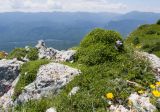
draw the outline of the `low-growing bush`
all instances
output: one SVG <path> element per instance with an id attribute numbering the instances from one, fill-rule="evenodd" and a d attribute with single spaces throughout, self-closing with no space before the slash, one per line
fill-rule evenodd
<path id="1" fill-rule="evenodd" d="M 148 27 L 149 25 L 148 24 L 144 24 L 144 25 L 139 26 L 139 29 L 143 29 Z"/>
<path id="2" fill-rule="evenodd" d="M 14 50 L 10 52 L 7 58 L 10 59 L 17 58 L 19 60 L 23 60 L 21 59 L 27 55 L 27 52 L 25 48 L 15 48 Z"/>
<path id="3" fill-rule="evenodd" d="M 150 30 L 145 33 L 151 35 L 153 34 L 155 34 L 158 33 L 154 30 Z"/>
<path id="4" fill-rule="evenodd" d="M 24 48 L 16 48 L 12 51 L 10 52 L 12 53 L 8 53 L 10 54 L 6 57 L 9 59 L 17 58 L 18 60 L 22 60 L 23 62 L 23 59 L 26 55 L 28 59 L 32 61 L 35 60 L 39 59 L 38 58 L 38 49 L 30 47 L 29 46 L 29 50 L 27 50 Z"/>
<path id="5" fill-rule="evenodd" d="M 34 61 L 32 60 L 37 60 L 38 58 L 38 49 L 34 48 L 30 48 L 30 49 L 27 54 L 27 57 L 28 59 Z"/>
<path id="6" fill-rule="evenodd" d="M 138 45 L 140 42 L 139 37 L 136 37 L 134 38 L 132 43 L 135 45 Z"/>
<path id="7" fill-rule="evenodd" d="M 96 29 L 92 31 L 81 41 L 80 46 L 76 55 L 76 59 L 81 63 L 83 63 L 87 65 L 95 65 L 103 63 L 107 61 L 112 61 L 116 60 L 116 56 L 121 53 L 119 52 L 122 51 L 123 51 L 123 45 L 121 46 L 121 50 L 118 50 L 116 47 L 116 41 L 122 41 L 122 39 L 119 33 L 113 31 L 100 29 Z"/>
<path id="8" fill-rule="evenodd" d="M 157 24 L 160 25 L 160 20 L 159 21 L 158 19 Z"/>

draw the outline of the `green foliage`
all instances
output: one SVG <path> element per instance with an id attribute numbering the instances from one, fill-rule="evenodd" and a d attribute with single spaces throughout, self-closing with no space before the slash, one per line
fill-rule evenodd
<path id="1" fill-rule="evenodd" d="M 140 38 L 139 39 L 139 44 L 143 47 L 139 47 L 141 48 L 139 49 L 147 52 L 152 53 L 160 57 L 160 25 L 154 24 L 150 24 L 152 25 L 146 25 L 148 26 L 144 25 L 140 26 L 139 28 L 130 34 L 130 35 L 125 42 L 128 44 L 126 45 L 132 45 L 132 44 L 134 45 L 135 36 L 136 37 Z M 134 47 L 136 47 L 135 45 Z"/>
<path id="2" fill-rule="evenodd" d="M 158 33 L 154 30 L 150 30 L 145 33 L 151 35 Z"/>
<path id="3" fill-rule="evenodd" d="M 7 58 L 10 59 L 17 58 L 18 60 L 22 60 L 23 57 L 28 56 L 26 57 L 30 60 L 37 60 L 38 58 L 38 49 L 30 47 L 28 51 L 24 48 L 16 48 L 10 53 L 9 54 Z"/>
<path id="4" fill-rule="evenodd" d="M 25 57 L 27 53 L 28 52 L 24 49 L 26 48 L 15 48 L 12 52 L 11 50 L 11 54 L 10 52 L 7 58 L 10 59 L 17 58 L 18 60 L 22 60 L 22 57 Z"/>
<path id="5" fill-rule="evenodd" d="M 38 49 L 34 48 L 30 48 L 30 49 L 27 54 L 27 58 L 30 60 L 37 60 L 38 58 Z"/>
<path id="6" fill-rule="evenodd" d="M 160 20 L 159 21 L 158 19 L 157 24 L 160 25 Z"/>
<path id="7" fill-rule="evenodd" d="M 20 70 L 20 74 L 21 74 L 20 78 L 15 88 L 14 95 L 13 94 L 13 99 L 14 99 L 21 93 L 25 86 L 31 83 L 35 80 L 37 72 L 40 66 L 46 64 L 50 62 L 47 60 L 37 60 L 35 61 L 31 61 L 24 64 L 23 65 Z"/>
<path id="8" fill-rule="evenodd" d="M 122 40 L 120 34 L 117 33 L 117 32 L 106 30 L 100 29 L 96 29 L 92 31 L 81 41 L 80 46 L 76 55 L 76 59 L 81 63 L 83 63 L 87 65 L 95 65 L 103 63 L 107 61 L 112 61 L 116 60 L 117 55 L 121 53 L 115 48 L 116 42 L 118 40 Z"/>
<path id="9" fill-rule="evenodd" d="M 140 41 L 138 37 L 135 37 L 133 41 L 134 46 L 135 45 L 137 45 L 141 42 Z"/>

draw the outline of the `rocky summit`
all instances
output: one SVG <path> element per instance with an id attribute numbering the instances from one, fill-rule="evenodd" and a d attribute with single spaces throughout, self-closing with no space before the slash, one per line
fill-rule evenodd
<path id="1" fill-rule="evenodd" d="M 150 43 L 140 36 L 138 37 L 132 36 L 127 40 L 123 40 L 121 36 L 118 32 L 96 28 L 87 35 L 76 48 L 76 50 L 58 50 L 47 46 L 43 40 L 38 41 L 38 44 L 34 47 L 16 48 L 7 56 L 0 60 L 0 112 L 11 112 L 9 111 L 18 112 L 109 112 L 159 112 L 160 108 L 160 45 L 154 37 L 153 43 Z M 145 38 L 150 37 L 153 32 L 158 38 L 159 32 L 155 32 L 151 31 L 142 34 L 142 36 L 146 35 Z M 139 35 L 139 32 L 146 27 L 148 31 L 148 25 L 146 26 L 141 26 L 139 30 L 140 30 L 133 35 Z"/>

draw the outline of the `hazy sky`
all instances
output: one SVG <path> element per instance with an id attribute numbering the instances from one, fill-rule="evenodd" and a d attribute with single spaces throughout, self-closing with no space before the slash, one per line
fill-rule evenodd
<path id="1" fill-rule="evenodd" d="M 160 12 L 160 0 L 0 0 L 0 12 L 12 12 L 16 11 L 31 12 L 43 12 L 62 11 L 69 11 L 73 12 L 77 11 L 94 12 L 117 12 L 122 13 L 132 11 L 134 10 L 152 12 Z"/>

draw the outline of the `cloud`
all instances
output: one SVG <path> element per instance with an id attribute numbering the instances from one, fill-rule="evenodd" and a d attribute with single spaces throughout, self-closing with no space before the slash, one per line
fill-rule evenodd
<path id="1" fill-rule="evenodd" d="M 12 12 L 16 11 L 29 12 L 44 12 L 61 11 L 68 11 L 72 12 L 79 11 L 96 12 L 103 12 L 110 11 L 115 12 L 125 10 L 127 7 L 127 5 L 120 3 L 114 3 L 110 2 L 107 0 L 0 0 L 0 6 L 1 4 L 0 11 L 1 12 Z"/>

